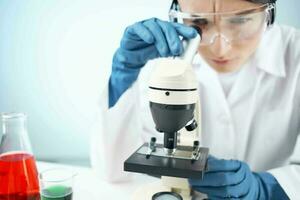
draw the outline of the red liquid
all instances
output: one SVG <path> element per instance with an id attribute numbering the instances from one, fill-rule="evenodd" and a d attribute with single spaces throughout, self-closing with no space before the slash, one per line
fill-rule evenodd
<path id="1" fill-rule="evenodd" d="M 0 155 L 0 200 L 40 200 L 39 189 L 38 174 L 33 155 L 22 152 L 12 152 L 14 153 L 4 154 Z"/>

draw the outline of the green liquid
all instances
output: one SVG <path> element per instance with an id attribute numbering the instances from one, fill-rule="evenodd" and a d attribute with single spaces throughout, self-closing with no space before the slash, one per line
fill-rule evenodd
<path id="1" fill-rule="evenodd" d="M 72 188 L 59 185 L 55 185 L 57 186 L 52 186 L 42 190 L 41 195 L 41 200 L 72 200 Z"/>

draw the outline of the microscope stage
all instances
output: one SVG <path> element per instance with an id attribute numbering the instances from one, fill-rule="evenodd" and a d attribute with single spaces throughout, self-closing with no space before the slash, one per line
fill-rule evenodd
<path id="1" fill-rule="evenodd" d="M 125 161 L 124 166 L 125 171 L 141 173 L 149 174 L 154 175 L 166 176 L 186 178 L 202 178 L 206 169 L 208 153 L 208 148 L 200 147 L 200 153 L 198 159 L 196 160 L 180 158 L 181 157 L 176 155 L 172 157 L 167 155 L 166 156 L 158 155 L 161 150 L 163 149 L 162 145 L 158 145 L 156 152 L 153 152 L 150 156 L 146 156 L 143 152 L 148 146 L 147 142 L 134 153 Z M 188 151 L 192 152 L 192 147 L 179 146 L 176 151 L 184 152 L 188 152 Z"/>

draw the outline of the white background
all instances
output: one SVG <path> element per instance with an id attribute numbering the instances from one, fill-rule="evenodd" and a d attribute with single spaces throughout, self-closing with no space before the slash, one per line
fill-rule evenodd
<path id="1" fill-rule="evenodd" d="M 94 113 L 97 108 L 97 100 L 107 80 L 110 70 L 112 56 L 118 45 L 125 27 L 137 21 L 155 16 L 167 20 L 167 13 L 171 0 L 121 0 L 115 1 L 93 0 L 28 0 L 24 1 L 0 0 L 0 112 L 21 111 L 28 114 L 30 139 L 36 156 L 41 160 L 88 164 L 90 127 L 94 122 Z M 299 0 L 278 1 L 278 21 L 300 27 L 299 14 L 296 8 L 300 7 Z"/>

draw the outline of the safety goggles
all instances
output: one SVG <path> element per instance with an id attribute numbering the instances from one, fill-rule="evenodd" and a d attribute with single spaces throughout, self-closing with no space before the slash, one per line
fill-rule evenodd
<path id="1" fill-rule="evenodd" d="M 191 26 L 193 26 L 201 30 L 201 35 L 202 39 L 200 45 L 208 45 L 213 44 L 216 38 L 220 37 L 228 43 L 240 43 L 248 40 L 254 37 L 259 36 L 266 30 L 269 18 L 270 9 L 274 9 L 271 4 L 265 4 L 255 8 L 247 9 L 236 11 L 231 12 L 213 13 L 188 13 L 182 12 L 177 9 L 170 9 L 169 14 L 170 19 L 174 19 L 176 22 L 185 24 Z"/>

